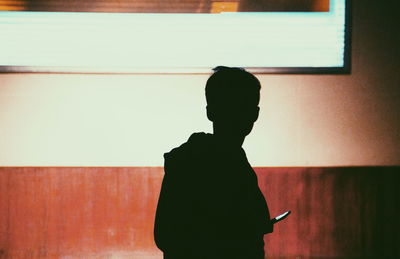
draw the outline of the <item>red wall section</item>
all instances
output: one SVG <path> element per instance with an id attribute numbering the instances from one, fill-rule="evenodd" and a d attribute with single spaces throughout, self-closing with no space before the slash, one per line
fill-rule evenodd
<path id="1" fill-rule="evenodd" d="M 152 237 L 154 217 L 163 172 L 163 168 L 85 168 L 1 168 L 0 173 L 0 209 L 1 213 L 0 222 L 0 249 L 4 254 L 18 258 L 39 258 L 61 256 L 78 256 L 89 257 L 97 255 L 116 255 L 120 257 L 126 256 L 130 258 L 134 255 L 143 253 L 149 256 L 158 252 Z"/>
<path id="2" fill-rule="evenodd" d="M 157 249 L 153 241 L 153 228 L 154 216 L 164 169 L 159 167 L 99 168 L 82 167 L 78 168 L 62 167 L 23 167 L 21 168 L 0 168 L 0 258 L 52 258 L 57 257 L 112 258 L 161 258 L 161 254 Z M 340 258 L 374 256 L 378 258 L 387 257 L 392 258 L 400 255 L 399 244 L 399 235 L 400 195 L 398 188 L 400 176 L 399 167 L 349 167 L 345 168 L 256 168 L 260 186 L 267 198 L 272 216 L 289 209 L 293 212 L 286 220 L 277 224 L 273 234 L 266 236 L 266 252 L 270 257 L 297 258 L 321 257 L 328 258 Z"/>
<path id="3" fill-rule="evenodd" d="M 272 256 L 283 255 L 298 258 L 318 257 L 327 258 L 400 258 L 400 222 L 397 217 L 400 213 L 400 167 L 339 167 L 335 168 L 256 168 L 259 184 L 267 199 L 272 215 L 279 214 L 288 209 L 292 210 L 292 214 L 285 220 L 277 224 L 273 234 L 266 237 L 266 254 Z"/>

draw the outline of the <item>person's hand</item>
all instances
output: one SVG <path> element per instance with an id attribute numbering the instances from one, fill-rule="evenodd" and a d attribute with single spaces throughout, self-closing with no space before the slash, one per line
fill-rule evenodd
<path id="1" fill-rule="evenodd" d="M 266 224 L 265 234 L 272 233 L 273 233 L 274 224 L 273 223 L 270 219 Z"/>

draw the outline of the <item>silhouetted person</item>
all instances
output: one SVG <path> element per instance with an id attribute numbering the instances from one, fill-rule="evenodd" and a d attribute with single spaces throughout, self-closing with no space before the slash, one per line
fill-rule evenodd
<path id="1" fill-rule="evenodd" d="M 253 75 L 240 68 L 216 67 L 214 73 L 208 80 L 206 86 L 207 114 L 208 119 L 213 122 L 213 134 L 199 133 L 192 134 L 187 142 L 165 154 L 165 172 L 158 204 L 155 223 L 155 240 L 157 245 L 164 253 L 164 259 L 195 259 L 199 258 L 232 259 L 236 258 L 247 259 L 264 259 L 264 248 L 263 235 L 273 231 L 267 204 L 259 188 L 256 175 L 248 162 L 244 151 L 241 147 L 246 136 L 250 133 L 259 113 L 260 83 Z"/>

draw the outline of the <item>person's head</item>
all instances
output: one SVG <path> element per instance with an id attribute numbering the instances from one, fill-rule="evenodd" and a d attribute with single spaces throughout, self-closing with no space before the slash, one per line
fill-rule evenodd
<path id="1" fill-rule="evenodd" d="M 213 69 L 214 72 L 207 81 L 205 90 L 206 94 L 207 108 L 207 116 L 209 120 L 213 122 L 214 129 L 214 133 L 229 135 L 240 137 L 244 137 L 250 133 L 254 123 L 258 119 L 259 109 L 258 105 L 260 98 L 260 90 L 261 86 L 259 81 L 255 76 L 241 68 L 219 66 Z"/>

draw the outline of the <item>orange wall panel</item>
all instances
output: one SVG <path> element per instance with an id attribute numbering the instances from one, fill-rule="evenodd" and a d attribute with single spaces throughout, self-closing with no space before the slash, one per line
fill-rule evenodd
<path id="1" fill-rule="evenodd" d="M 125 251 L 146 251 L 157 253 L 152 236 L 154 217 L 162 175 L 162 168 L 83 168 L 4 168 L 0 169 L 1 185 L 1 230 L 0 249 L 6 254 L 26 258 L 32 256 L 36 257 L 101 254 Z"/>
<path id="2" fill-rule="evenodd" d="M 2 167 L 0 171 L 0 258 L 55 258 L 59 257 L 104 258 L 163 258 L 153 240 L 153 224 L 158 197 L 163 175 L 163 167 L 14 167 Z M 275 226 L 274 233 L 265 237 L 266 245 L 266 254 L 271 258 L 279 257 L 292 258 L 339 258 L 358 257 L 393 258 L 400 255 L 398 245 L 400 224 L 396 217 L 400 212 L 400 192 L 398 188 L 400 177 L 399 167 L 388 167 L 274 168 L 255 168 L 260 186 L 266 197 L 273 217 L 289 209 L 293 211 L 289 217 Z"/>

